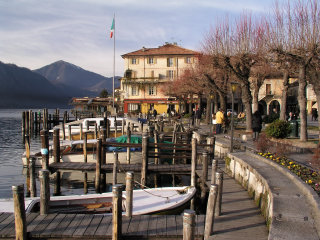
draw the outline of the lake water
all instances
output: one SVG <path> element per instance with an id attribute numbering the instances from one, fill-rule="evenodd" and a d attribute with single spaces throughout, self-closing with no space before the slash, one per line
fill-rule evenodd
<path id="1" fill-rule="evenodd" d="M 21 129 L 22 112 L 26 110 L 20 109 L 0 109 L 0 188 L 0 198 L 12 198 L 12 186 L 23 184 L 26 186 L 26 169 L 23 167 L 21 158 L 25 150 L 25 147 L 23 143 Z M 83 173 L 79 172 L 61 172 L 61 189 L 62 195 L 83 194 Z M 31 138 L 31 152 L 40 152 L 41 144 L 39 136 Z M 172 186 L 172 175 L 162 175 L 159 180 L 158 186 Z M 88 173 L 88 193 L 95 193 L 94 182 L 94 173 Z M 189 176 L 185 177 L 179 176 L 175 176 L 175 184 L 180 185 L 180 184 L 189 185 L 190 180 Z M 51 196 L 53 192 L 54 182 L 53 175 L 50 175 L 50 182 Z M 125 174 L 118 174 L 118 182 L 125 182 Z M 153 183 L 153 176 L 148 176 L 148 186 L 152 187 Z M 107 182 L 112 182 L 112 174 L 107 174 Z M 37 196 L 39 196 L 39 190 L 40 188 L 38 178 L 37 180 Z M 135 174 L 135 180 L 140 181 L 140 174 Z M 111 191 L 111 183 L 107 187 L 107 191 Z M 64 113 L 64 110 L 60 108 L 60 113 Z M 54 110 L 49 110 L 49 114 L 54 112 Z M 33 111 L 38 111 L 38 109 L 34 109 Z"/>

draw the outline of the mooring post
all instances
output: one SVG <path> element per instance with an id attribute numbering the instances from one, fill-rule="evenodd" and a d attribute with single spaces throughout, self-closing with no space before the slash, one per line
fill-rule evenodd
<path id="1" fill-rule="evenodd" d="M 102 140 L 101 157 L 101 165 L 105 165 L 106 163 L 106 150 L 104 145 L 106 142 L 106 133 L 105 128 L 102 128 L 100 131 L 100 137 Z M 105 192 L 106 188 L 106 174 L 105 172 L 101 174 L 101 192 Z"/>
<path id="2" fill-rule="evenodd" d="M 130 127 L 131 132 L 133 133 L 134 131 L 134 122 L 131 122 Z"/>
<path id="3" fill-rule="evenodd" d="M 118 154 L 117 152 L 113 152 L 113 157 L 114 155 L 113 161 L 114 159 L 113 166 L 113 185 L 116 185 L 117 183 L 117 177 L 118 161 Z"/>
<path id="4" fill-rule="evenodd" d="M 123 185 L 119 184 L 112 186 L 113 200 L 113 209 L 112 214 L 113 224 L 112 239 L 115 240 L 121 239 L 122 233 L 122 193 Z"/>
<path id="5" fill-rule="evenodd" d="M 35 163 L 36 159 L 35 158 L 31 158 L 29 164 L 30 181 L 30 196 L 32 197 L 36 197 L 37 194 L 36 189 L 36 180 L 35 167 Z"/>
<path id="6" fill-rule="evenodd" d="M 25 133 L 28 134 L 29 134 L 29 114 L 27 110 L 26 112 L 25 115 L 26 113 L 25 122 Z"/>
<path id="7" fill-rule="evenodd" d="M 127 143 L 129 143 L 130 145 L 131 141 L 131 131 L 129 125 L 127 127 L 126 133 L 127 131 Z M 131 154 L 130 147 L 127 147 L 127 164 L 130 164 L 131 158 Z"/>
<path id="8" fill-rule="evenodd" d="M 101 174 L 101 154 L 102 140 L 100 139 L 97 140 L 96 155 L 96 166 L 95 183 L 95 189 L 96 193 L 100 193 Z"/>
<path id="9" fill-rule="evenodd" d="M 214 184 L 213 183 L 210 187 L 209 195 L 208 200 L 206 214 L 205 225 L 204 236 L 204 240 L 208 240 L 213 231 L 214 218 L 215 214 L 215 208 L 218 190 L 218 185 Z"/>
<path id="10" fill-rule="evenodd" d="M 132 216 L 133 200 L 133 190 L 134 176 L 134 172 L 127 172 L 126 175 L 126 215 L 127 217 L 131 217 Z"/>
<path id="11" fill-rule="evenodd" d="M 202 168 L 201 185 L 201 200 L 205 200 L 207 187 L 206 188 L 206 183 L 208 176 L 208 154 L 207 152 L 203 152 L 202 157 Z"/>
<path id="12" fill-rule="evenodd" d="M 191 168 L 191 186 L 196 187 L 196 173 L 197 157 L 197 140 L 196 138 L 192 138 L 192 142 L 191 143 L 192 147 L 192 151 Z"/>
<path id="13" fill-rule="evenodd" d="M 33 136 L 33 115 L 32 110 L 29 110 L 29 136 Z"/>
<path id="14" fill-rule="evenodd" d="M 220 216 L 221 214 L 222 195 L 223 187 L 223 172 L 217 172 L 216 175 L 216 183 L 218 186 L 218 191 L 217 202 L 216 207 L 215 216 Z"/>
<path id="15" fill-rule="evenodd" d="M 142 161 L 141 178 L 141 184 L 143 185 L 142 187 L 143 189 L 143 186 L 146 186 L 146 182 L 148 167 L 148 136 L 144 135 L 142 138 Z"/>
<path id="16" fill-rule="evenodd" d="M 72 127 L 69 123 L 68 125 L 68 140 L 72 141 L 70 140 L 72 140 L 71 127 Z"/>
<path id="17" fill-rule="evenodd" d="M 26 154 L 25 155 L 27 162 L 27 166 L 29 165 L 30 155 L 30 136 L 26 133 L 24 137 L 25 139 L 25 150 Z"/>
<path id="18" fill-rule="evenodd" d="M 60 162 L 60 138 L 59 131 L 61 130 L 57 129 L 54 129 L 53 134 L 53 154 L 54 162 L 56 163 Z"/>
<path id="19" fill-rule="evenodd" d="M 24 187 L 23 185 L 20 185 L 16 186 L 12 186 L 13 198 L 14 207 L 15 227 L 15 231 L 16 239 L 26 240 L 27 238 L 27 226 L 25 210 L 24 191 Z"/>
<path id="20" fill-rule="evenodd" d="M 125 121 L 126 120 L 122 119 L 122 124 L 121 131 L 122 135 L 124 135 L 125 129 L 124 130 L 125 126 Z"/>
<path id="21" fill-rule="evenodd" d="M 83 138 L 83 126 L 81 122 L 79 125 L 80 132 L 79 139 L 82 140 Z"/>
<path id="22" fill-rule="evenodd" d="M 46 130 L 41 130 L 40 134 L 41 138 L 41 145 L 42 163 L 42 169 L 44 169 L 48 170 L 49 168 L 49 146 L 48 131 Z"/>
<path id="23" fill-rule="evenodd" d="M 49 170 L 44 170 L 44 169 L 39 171 L 40 187 L 40 214 L 43 215 L 48 214 L 49 212 L 50 191 L 49 180 Z"/>
<path id="24" fill-rule="evenodd" d="M 26 115 L 25 111 L 23 111 L 22 114 L 22 123 L 21 121 L 22 127 L 21 125 L 22 129 L 22 132 L 23 144 L 25 140 L 25 135 L 26 131 L 25 127 Z"/>
<path id="25" fill-rule="evenodd" d="M 159 155 L 159 147 L 158 142 L 159 142 L 158 138 L 159 140 L 158 131 L 156 130 L 154 131 L 154 135 L 155 151 L 155 155 L 156 155 L 154 159 L 154 163 L 157 164 L 159 164 L 160 160 Z"/>
<path id="26" fill-rule="evenodd" d="M 216 184 L 216 175 L 218 164 L 218 160 L 214 159 L 212 160 L 212 164 L 211 179 L 211 184 Z"/>
<path id="27" fill-rule="evenodd" d="M 117 120 L 115 115 L 114 118 L 114 137 L 117 137 Z"/>
<path id="28" fill-rule="evenodd" d="M 107 119 L 106 124 L 106 134 L 107 132 L 106 137 L 109 138 L 110 136 L 110 121 L 111 120 Z"/>
<path id="29" fill-rule="evenodd" d="M 142 134 L 143 130 L 143 122 L 141 120 L 139 130 Z"/>
<path id="30" fill-rule="evenodd" d="M 195 230 L 195 212 L 196 211 L 187 209 L 187 210 L 184 211 L 183 218 L 183 240 L 194 240 Z"/>
<path id="31" fill-rule="evenodd" d="M 214 159 L 215 147 L 215 138 L 214 136 L 212 137 L 207 137 L 207 145 L 210 145 L 207 148 L 208 154 L 209 152 L 210 159 Z"/>

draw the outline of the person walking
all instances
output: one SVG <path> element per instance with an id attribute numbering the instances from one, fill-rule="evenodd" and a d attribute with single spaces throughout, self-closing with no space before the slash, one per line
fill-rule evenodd
<path id="1" fill-rule="evenodd" d="M 222 110 L 223 109 L 219 109 L 219 110 L 216 114 L 216 134 L 220 134 L 222 129 L 222 125 L 224 121 L 224 114 Z"/>
<path id="2" fill-rule="evenodd" d="M 262 128 L 262 119 L 260 114 L 259 111 L 255 111 L 252 117 L 252 123 L 253 137 L 253 141 L 256 141 L 258 138 Z"/>
<path id="3" fill-rule="evenodd" d="M 200 108 L 197 108 L 195 115 L 197 116 L 195 116 L 196 118 L 196 126 L 200 126 L 201 116 L 201 112 Z"/>

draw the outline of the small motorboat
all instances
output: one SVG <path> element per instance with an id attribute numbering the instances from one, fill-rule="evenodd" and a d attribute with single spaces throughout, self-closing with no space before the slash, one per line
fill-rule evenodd
<path id="1" fill-rule="evenodd" d="M 167 214 L 181 210 L 182 212 L 182 207 L 192 199 L 196 192 L 195 187 L 187 186 L 181 187 L 171 187 L 143 189 L 133 190 L 133 210 L 132 215 L 155 214 Z M 112 214 L 112 192 L 107 193 L 65 196 L 50 196 L 49 213 L 64 213 L 69 214 L 73 213 L 92 214 Z M 25 198 L 25 208 L 27 213 L 34 212 L 39 212 L 40 208 L 40 197 L 34 198 Z M 14 212 L 14 205 L 12 199 L 0 199 L 0 212 Z M 123 190 L 123 199 L 122 203 L 123 215 L 125 214 L 126 204 L 126 192 Z"/>

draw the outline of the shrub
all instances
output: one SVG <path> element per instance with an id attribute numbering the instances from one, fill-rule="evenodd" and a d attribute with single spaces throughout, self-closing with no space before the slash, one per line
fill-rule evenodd
<path id="1" fill-rule="evenodd" d="M 183 115 L 183 118 L 190 118 L 192 114 L 191 113 L 187 113 Z"/>
<path id="2" fill-rule="evenodd" d="M 290 124 L 288 122 L 281 120 L 276 120 L 270 124 L 266 129 L 266 132 L 267 136 L 277 138 L 287 138 L 290 133 L 292 129 Z"/>

